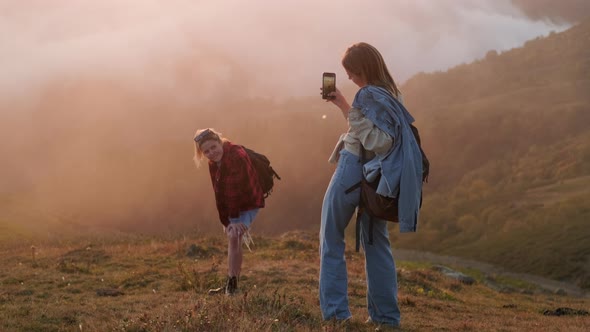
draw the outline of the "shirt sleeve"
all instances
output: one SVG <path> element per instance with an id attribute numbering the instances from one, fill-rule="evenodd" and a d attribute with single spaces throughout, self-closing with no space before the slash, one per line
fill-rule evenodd
<path id="1" fill-rule="evenodd" d="M 355 108 L 351 108 L 348 114 L 349 130 L 348 135 L 352 138 L 359 140 L 360 142 L 366 150 L 371 151 L 377 154 L 384 154 L 393 146 L 393 140 L 391 136 L 385 132 L 381 130 L 362 114 L 361 110 Z"/>

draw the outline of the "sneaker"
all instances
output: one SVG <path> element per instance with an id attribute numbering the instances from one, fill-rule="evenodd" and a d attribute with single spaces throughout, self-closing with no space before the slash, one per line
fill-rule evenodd
<path id="1" fill-rule="evenodd" d="M 401 329 L 402 328 L 398 325 L 380 325 L 376 327 L 374 331 L 396 331 Z"/>
<path id="2" fill-rule="evenodd" d="M 327 324 L 331 326 L 335 331 L 347 331 L 351 330 L 351 326 L 352 316 L 350 316 L 344 319 L 338 319 L 334 317 L 330 319 L 325 321 L 326 323 Z M 352 329 L 355 330 L 357 329 Z"/>
<path id="3" fill-rule="evenodd" d="M 399 324 L 397 325 L 392 325 L 384 323 L 375 322 L 369 317 L 366 321 L 365 323 L 367 324 L 371 324 L 376 326 L 374 331 L 391 331 L 398 330 L 401 328 Z"/>

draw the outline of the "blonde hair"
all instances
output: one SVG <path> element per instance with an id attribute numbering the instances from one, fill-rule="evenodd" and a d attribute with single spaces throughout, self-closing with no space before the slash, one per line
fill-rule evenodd
<path id="1" fill-rule="evenodd" d="M 366 84 L 378 86 L 384 88 L 392 93 L 394 97 L 399 97 L 401 94 L 390 73 L 381 55 L 377 49 L 371 45 L 363 42 L 362 42 L 351 45 L 346 51 L 342 59 L 342 65 L 349 72 L 362 77 L 368 82 Z"/>
<path id="2" fill-rule="evenodd" d="M 204 158 L 203 151 L 201 150 L 201 146 L 204 142 L 212 140 L 216 141 L 223 144 L 228 139 L 223 138 L 221 133 L 216 131 L 212 128 L 201 129 L 197 130 L 195 134 L 193 139 L 195 148 L 194 149 L 194 155 L 193 160 L 198 169 L 200 167 L 202 159 Z M 197 143 L 197 138 L 201 135 L 206 135 L 203 137 Z"/>

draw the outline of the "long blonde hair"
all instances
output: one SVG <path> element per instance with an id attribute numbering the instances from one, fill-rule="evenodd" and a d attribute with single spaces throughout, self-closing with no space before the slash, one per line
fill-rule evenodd
<path id="1" fill-rule="evenodd" d="M 221 133 L 216 131 L 212 128 L 201 129 L 197 130 L 195 134 L 193 139 L 194 143 L 194 155 L 193 160 L 198 169 L 200 167 L 202 159 L 204 158 L 203 152 L 201 149 L 201 145 L 205 142 L 211 140 L 217 141 L 222 144 L 228 140 L 223 137 Z M 198 139 L 200 135 L 202 138 Z"/>
<path id="2" fill-rule="evenodd" d="M 399 97 L 401 93 L 394 81 L 381 55 L 377 49 L 368 43 L 361 42 L 351 45 L 346 51 L 342 59 L 342 65 L 349 72 L 362 77 L 367 80 L 367 84 L 378 86 L 384 88 L 392 93 L 394 97 Z"/>

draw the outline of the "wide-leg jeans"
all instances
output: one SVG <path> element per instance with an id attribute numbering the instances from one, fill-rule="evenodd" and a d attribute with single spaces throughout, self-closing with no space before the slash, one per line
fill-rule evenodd
<path id="1" fill-rule="evenodd" d="M 320 240 L 320 283 L 319 287 L 320 303 L 323 319 L 328 320 L 334 318 L 338 320 L 345 320 L 351 317 L 348 300 L 347 285 L 347 271 L 345 257 L 345 230 L 359 204 L 360 196 L 360 188 L 346 194 L 347 189 L 360 181 L 362 176 L 362 166 L 358 156 L 342 148 L 338 164 L 324 197 L 321 217 Z M 368 233 L 370 217 L 364 213 L 361 220 L 361 229 L 360 240 L 365 256 L 365 268 L 367 280 L 367 304 L 369 317 L 373 322 L 397 326 L 400 324 L 400 312 L 397 299 L 397 278 L 395 264 L 392 253 L 387 230 L 387 221 L 373 218 L 373 245 L 368 245 L 369 233 Z"/>

